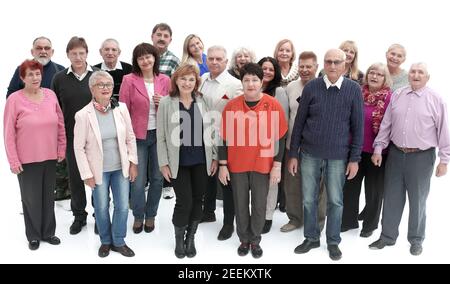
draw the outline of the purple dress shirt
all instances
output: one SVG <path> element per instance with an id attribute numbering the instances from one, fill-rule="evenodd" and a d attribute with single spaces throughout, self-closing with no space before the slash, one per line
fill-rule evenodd
<path id="1" fill-rule="evenodd" d="M 441 163 L 448 164 L 450 157 L 450 140 L 446 105 L 442 98 L 434 91 L 427 86 L 415 91 L 409 86 L 398 89 L 392 96 L 390 103 L 386 111 L 378 134 L 374 142 L 374 154 L 380 154 L 387 147 L 391 141 L 398 147 L 407 148 L 417 148 L 424 150 L 434 147 L 440 148 L 438 154 Z"/>

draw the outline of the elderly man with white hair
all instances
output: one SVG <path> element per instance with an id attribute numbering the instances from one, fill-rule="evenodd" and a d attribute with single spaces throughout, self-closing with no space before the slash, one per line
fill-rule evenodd
<path id="1" fill-rule="evenodd" d="M 411 255 L 420 255 L 422 251 L 422 243 L 425 237 L 426 213 L 426 202 L 430 188 L 430 182 L 436 157 L 435 148 L 439 148 L 438 154 L 440 161 L 436 169 L 436 177 L 445 176 L 450 156 L 450 140 L 446 105 L 440 96 L 426 85 L 430 77 L 425 63 L 416 63 L 411 66 L 408 76 L 409 85 L 396 91 L 392 97 L 391 102 L 387 109 L 378 134 L 374 142 L 374 153 L 371 160 L 376 166 L 380 166 L 382 161 L 381 151 L 389 146 L 389 155 L 387 161 L 385 173 L 385 187 L 382 223 L 382 232 L 379 240 L 369 245 L 369 248 L 378 249 L 394 245 L 399 234 L 398 228 L 400 223 L 407 194 L 409 202 L 408 239 L 411 245 L 410 250 Z"/>
<path id="2" fill-rule="evenodd" d="M 341 260 L 342 254 L 338 246 L 341 240 L 340 233 L 343 208 L 343 189 L 346 177 L 350 179 L 354 178 L 358 170 L 358 162 L 360 161 L 363 142 L 363 100 L 359 84 L 343 76 L 345 68 L 345 54 L 342 50 L 332 49 L 325 53 L 324 64 L 325 76 L 310 81 L 305 86 L 302 92 L 291 138 L 288 170 L 293 176 L 300 168 L 303 196 L 304 218 L 304 242 L 295 248 L 294 252 L 298 254 L 308 253 L 311 249 L 320 247 L 320 230 L 318 216 L 318 200 L 321 176 L 323 175 L 328 198 L 327 205 L 327 217 L 326 232 L 329 257 L 333 260 Z M 298 162 L 299 156 L 301 161 L 299 166 Z"/>

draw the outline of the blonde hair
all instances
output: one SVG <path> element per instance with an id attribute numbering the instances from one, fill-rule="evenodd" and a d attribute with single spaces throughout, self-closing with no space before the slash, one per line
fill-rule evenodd
<path id="1" fill-rule="evenodd" d="M 366 85 L 368 84 L 368 80 L 369 72 L 372 70 L 382 70 L 384 74 L 384 82 L 382 87 L 384 88 L 388 87 L 391 88 L 393 84 L 393 82 L 390 74 L 387 65 L 384 64 L 380 62 L 378 62 L 371 65 L 370 65 L 365 74 L 364 79 L 364 84 Z"/>
<path id="2" fill-rule="evenodd" d="M 354 41 L 346 40 L 340 44 L 339 49 L 343 50 L 346 47 L 348 47 L 354 50 L 355 52 L 355 56 L 350 66 L 350 78 L 354 80 L 358 80 L 358 75 L 359 71 L 358 66 L 358 49 L 356 44 Z"/>
<path id="3" fill-rule="evenodd" d="M 292 41 L 288 39 L 284 39 L 280 41 L 279 41 L 276 46 L 274 52 L 274 57 L 278 62 L 278 57 L 277 55 L 280 48 L 283 44 L 288 43 L 291 45 L 292 51 L 292 57 L 290 60 L 290 65 L 291 67 L 293 63 L 296 58 L 296 54 L 294 45 Z"/>

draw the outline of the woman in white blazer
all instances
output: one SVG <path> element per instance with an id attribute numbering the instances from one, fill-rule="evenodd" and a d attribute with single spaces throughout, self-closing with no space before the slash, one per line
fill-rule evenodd
<path id="1" fill-rule="evenodd" d="M 114 85 L 112 76 L 104 71 L 95 71 L 89 79 L 89 86 L 94 100 L 75 114 L 74 142 L 74 150 L 81 177 L 86 185 L 92 188 L 92 192 L 95 210 L 96 224 L 100 236 L 101 244 L 98 254 L 101 258 L 109 255 L 110 250 L 116 251 L 127 257 L 134 257 L 134 252 L 126 245 L 124 240 L 126 236 L 129 198 L 129 181 L 133 182 L 137 175 L 137 159 L 136 140 L 133 130 L 129 113 L 125 104 L 119 103 L 111 98 Z M 109 208 L 109 190 L 110 186 L 113 195 L 114 209 L 112 222 L 110 221 Z"/>
<path id="2" fill-rule="evenodd" d="M 172 76 L 172 85 L 170 96 L 163 98 L 160 102 L 157 117 L 157 153 L 159 165 L 164 178 L 172 183 L 175 191 L 176 201 L 172 221 L 174 225 L 176 245 L 175 254 L 178 258 L 189 257 L 194 257 L 196 253 L 194 238 L 198 225 L 202 217 L 202 201 L 208 182 L 208 176 L 214 175 L 217 170 L 217 156 L 213 141 L 215 131 L 213 118 L 211 119 L 208 106 L 203 95 L 197 91 L 201 81 L 198 70 L 194 65 L 186 64 L 178 68 Z"/>

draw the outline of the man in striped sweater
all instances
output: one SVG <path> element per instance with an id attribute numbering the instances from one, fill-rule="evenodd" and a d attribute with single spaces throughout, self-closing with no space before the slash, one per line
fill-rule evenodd
<path id="1" fill-rule="evenodd" d="M 339 260 L 343 256 L 338 246 L 341 240 L 340 231 L 343 208 L 343 187 L 346 179 L 352 179 L 357 173 L 362 148 L 363 136 L 363 101 L 360 86 L 356 83 L 343 77 L 346 56 L 342 50 L 332 49 L 325 54 L 324 63 L 325 76 L 310 81 L 304 88 L 301 96 L 292 134 L 289 155 L 289 172 L 294 175 L 298 169 L 298 160 L 301 156 L 300 169 L 301 169 L 304 213 L 304 242 L 295 248 L 295 253 L 301 254 L 306 253 L 311 249 L 320 247 L 320 231 L 318 219 L 318 197 L 320 178 L 323 173 L 328 198 L 326 235 L 329 255 L 332 260 Z"/>

